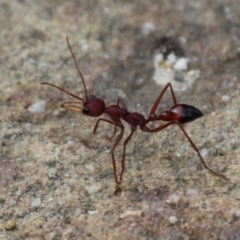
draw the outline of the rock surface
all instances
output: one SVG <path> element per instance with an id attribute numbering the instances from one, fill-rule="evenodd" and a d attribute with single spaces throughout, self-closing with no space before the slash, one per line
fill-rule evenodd
<path id="1" fill-rule="evenodd" d="M 70 1 L 22 0 L 16 1 L 0 0 L 0 87 L 1 91 L 0 140 L 0 239 L 188 239 L 237 239 L 240 235 L 240 150 L 239 146 L 240 140 L 240 63 L 239 0 L 201 1 L 153 1 Z M 110 152 L 113 141 L 108 141 L 105 136 L 111 136 L 114 129 L 106 124 L 101 125 L 91 143 L 86 143 L 97 120 L 62 109 L 59 105 L 70 98 L 56 89 L 40 85 L 43 81 L 60 86 L 84 98 L 84 91 L 65 40 L 67 34 L 86 82 L 89 93 L 104 98 L 107 105 L 116 103 L 117 94 L 121 94 L 130 110 L 140 112 L 146 116 L 162 88 L 152 80 L 154 70 L 153 58 L 159 39 L 166 36 L 177 40 L 184 50 L 190 69 L 200 69 L 200 75 L 194 84 L 183 92 L 176 92 L 177 101 L 194 105 L 203 111 L 204 115 L 200 120 L 187 124 L 185 128 L 200 151 L 206 149 L 205 161 L 211 168 L 224 174 L 229 180 L 225 181 L 210 174 L 204 167 L 178 127 L 171 127 L 154 135 L 137 131 L 127 148 L 126 167 L 122 184 L 122 193 L 117 196 L 112 195 L 115 187 Z M 29 107 L 43 99 L 47 105 L 39 111 L 28 111 Z M 173 102 L 169 92 L 161 102 L 161 109 L 169 108 Z M 119 170 L 122 145 L 119 145 L 115 153 Z M 126 135 L 130 128 L 126 124 Z M 10 221 L 14 227 L 8 228 Z"/>

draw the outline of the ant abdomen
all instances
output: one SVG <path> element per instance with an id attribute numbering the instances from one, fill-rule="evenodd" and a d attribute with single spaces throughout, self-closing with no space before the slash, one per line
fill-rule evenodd
<path id="1" fill-rule="evenodd" d="M 203 116 L 203 113 L 197 108 L 191 105 L 183 104 L 176 104 L 168 111 L 164 111 L 158 116 L 159 120 L 165 121 L 169 121 L 178 123 L 182 124 L 193 121 Z"/>
<path id="2" fill-rule="evenodd" d="M 193 121 L 203 116 L 203 113 L 197 108 L 193 106 L 185 104 L 180 104 L 181 108 L 182 108 L 181 115 L 180 123 L 185 123 Z"/>
<path id="3" fill-rule="evenodd" d="M 174 117 L 178 118 L 177 121 L 177 122 L 182 124 L 193 121 L 203 116 L 203 113 L 197 108 L 191 105 L 183 104 L 179 104 L 174 106 L 170 109 L 170 117 Z"/>

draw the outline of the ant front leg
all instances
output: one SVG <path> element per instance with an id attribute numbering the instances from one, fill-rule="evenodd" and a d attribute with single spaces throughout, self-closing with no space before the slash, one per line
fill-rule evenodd
<path id="1" fill-rule="evenodd" d="M 110 140 L 115 136 L 117 128 L 117 124 L 116 126 L 115 122 L 112 121 L 107 119 L 101 118 L 99 119 L 98 119 L 95 125 L 94 129 L 92 133 L 92 135 L 95 135 L 97 131 L 100 121 L 104 121 L 106 122 L 114 125 L 114 131 L 113 135 L 109 137 L 107 136 L 104 137 L 107 138 L 109 140 Z"/>
<path id="2" fill-rule="evenodd" d="M 97 133 L 96 132 L 100 121 L 104 121 L 113 125 L 116 127 L 118 127 L 122 130 L 120 130 L 120 134 L 117 137 L 114 144 L 111 149 L 111 153 L 112 161 L 114 176 L 116 184 L 116 188 L 114 192 L 115 195 L 119 193 L 121 190 L 120 181 L 118 181 L 117 174 L 116 163 L 114 153 L 114 151 L 117 145 L 118 145 L 122 138 L 124 130 L 124 127 L 120 121 L 118 122 L 114 122 L 110 120 L 102 118 L 98 119 L 93 130 L 93 134 Z"/>
<path id="3" fill-rule="evenodd" d="M 100 122 L 101 121 L 102 121 L 112 124 L 116 126 L 116 124 L 112 121 L 107 119 L 101 118 L 99 118 L 96 123 L 94 129 L 93 128 L 92 134 L 95 135 L 98 128 L 98 126 Z"/>
<path id="4" fill-rule="evenodd" d="M 105 138 L 110 141 L 110 140 L 114 139 L 113 138 L 116 134 L 117 127 L 115 124 L 113 133 L 110 137 L 106 135 Z"/>
<path id="5" fill-rule="evenodd" d="M 99 118 L 96 123 L 91 135 L 89 137 L 88 142 L 90 143 L 92 141 L 93 135 L 94 137 L 98 128 L 98 126 L 101 120 L 102 121 L 115 125 L 116 124 L 112 121 L 107 119 L 101 118 Z"/>

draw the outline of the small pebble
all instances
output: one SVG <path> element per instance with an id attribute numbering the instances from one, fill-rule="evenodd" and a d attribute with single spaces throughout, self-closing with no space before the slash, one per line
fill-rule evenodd
<path id="1" fill-rule="evenodd" d="M 9 200 L 8 204 L 9 202 L 9 206 L 14 207 L 12 206 L 16 206 L 17 203 L 16 200 L 10 199 L 12 200 Z"/>
<path id="2" fill-rule="evenodd" d="M 168 219 L 170 224 L 175 224 L 178 220 L 176 216 L 170 216 Z"/>
<path id="3" fill-rule="evenodd" d="M 32 201 L 31 206 L 32 207 L 39 207 L 41 204 L 41 200 L 38 196 L 38 198 L 36 198 Z"/>
<path id="4" fill-rule="evenodd" d="M 181 197 L 180 196 L 176 194 L 171 194 L 173 195 L 170 195 L 168 199 L 167 198 L 166 203 L 171 204 L 178 204 L 181 199 Z"/>
<path id="5" fill-rule="evenodd" d="M 143 212 L 139 210 L 134 210 L 136 211 L 132 210 L 128 210 L 130 211 L 126 211 L 126 212 L 121 214 L 120 217 L 120 219 L 122 219 L 126 218 L 130 216 L 142 216 Z"/>
<path id="6" fill-rule="evenodd" d="M 92 211 L 88 211 L 89 216 L 90 215 L 94 215 L 99 213 L 98 210 L 94 210 Z"/>
<path id="7" fill-rule="evenodd" d="M 48 174 L 49 178 L 53 178 L 56 177 L 57 169 L 54 167 L 52 167 L 48 169 Z"/>
<path id="8" fill-rule="evenodd" d="M 196 188 L 191 188 L 193 189 L 188 189 L 186 192 L 187 195 L 190 196 L 194 196 L 198 195 L 198 189 Z"/>
<path id="9" fill-rule="evenodd" d="M 99 185 L 100 186 L 96 185 L 94 185 L 90 187 L 89 186 L 88 191 L 91 195 L 92 194 L 97 193 L 100 189 L 101 191 L 101 186 Z"/>
<path id="10" fill-rule="evenodd" d="M 234 215 L 238 218 L 240 218 L 240 209 L 238 209 L 234 211 Z"/>
<path id="11" fill-rule="evenodd" d="M 151 22 L 146 22 L 142 24 L 141 29 L 142 34 L 143 34 L 147 35 L 155 30 L 155 25 Z"/>
<path id="12" fill-rule="evenodd" d="M 222 98 L 223 101 L 226 102 L 230 101 L 231 97 L 230 99 L 230 96 L 227 95 L 223 95 Z"/>
<path id="13" fill-rule="evenodd" d="M 208 149 L 204 148 L 200 151 L 201 156 L 204 158 L 206 158 L 208 155 L 208 151 L 209 153 Z"/>
<path id="14" fill-rule="evenodd" d="M 5 227 L 6 230 L 13 230 L 16 226 L 16 222 L 14 220 L 10 220 L 6 222 Z"/>
<path id="15" fill-rule="evenodd" d="M 36 113 L 44 112 L 45 110 L 46 102 L 43 100 L 41 100 L 37 102 L 30 106 L 28 109 L 29 112 Z"/>
<path id="16" fill-rule="evenodd" d="M 87 164 L 89 165 L 85 165 L 85 168 L 90 172 L 94 172 L 95 169 L 93 165 L 91 164 Z"/>

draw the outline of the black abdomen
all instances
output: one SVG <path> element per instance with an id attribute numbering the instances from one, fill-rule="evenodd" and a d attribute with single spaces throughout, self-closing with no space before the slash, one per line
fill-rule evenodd
<path id="1" fill-rule="evenodd" d="M 193 106 L 185 104 L 181 104 L 182 107 L 181 118 L 179 122 L 181 123 L 185 123 L 193 121 L 198 118 L 202 117 L 203 115 L 203 113 L 197 108 Z"/>

